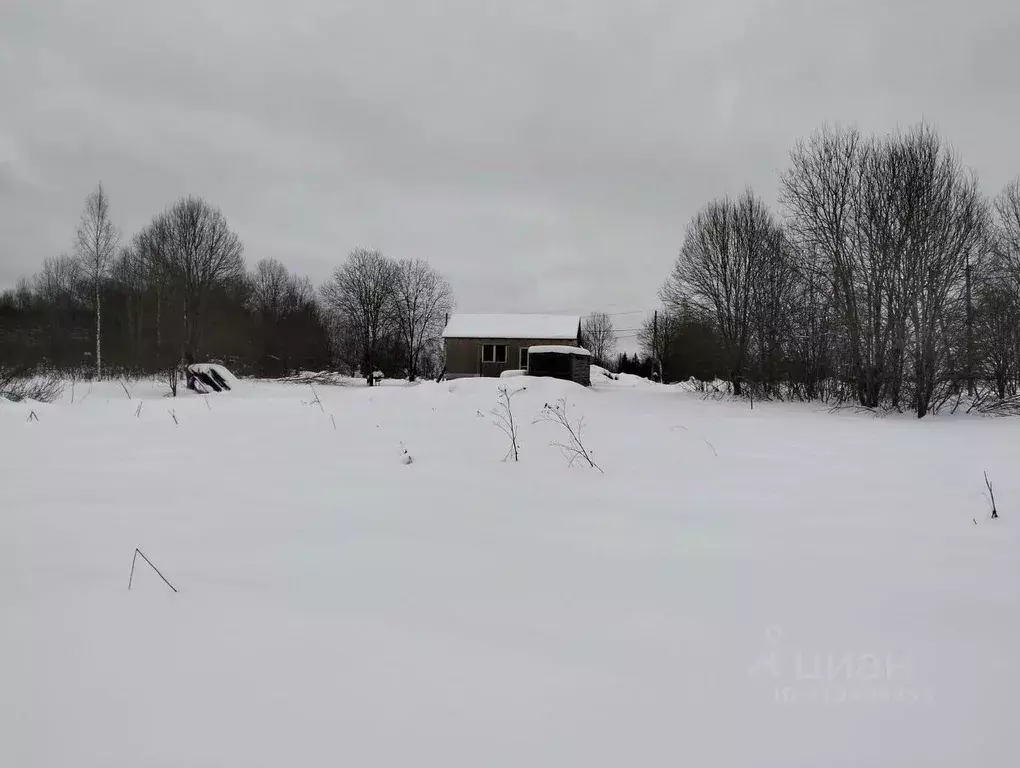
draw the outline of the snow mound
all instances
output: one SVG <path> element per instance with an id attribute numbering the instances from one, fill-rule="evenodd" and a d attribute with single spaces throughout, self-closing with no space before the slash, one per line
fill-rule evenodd
<path id="1" fill-rule="evenodd" d="M 593 385 L 597 379 L 603 378 L 615 381 L 619 379 L 619 375 L 611 372 L 601 366 L 593 365 L 590 368 L 590 375 Z"/>
<path id="2" fill-rule="evenodd" d="M 591 365 L 591 380 L 593 386 L 632 389 L 659 388 L 661 385 L 646 378 L 632 374 L 624 373 L 613 373 L 600 366 Z"/>
<path id="3" fill-rule="evenodd" d="M 529 355 L 548 354 L 563 354 L 590 357 L 590 352 L 584 348 L 566 345 L 539 345 L 528 348 Z"/>
<path id="4" fill-rule="evenodd" d="M 512 378 L 526 376 L 528 372 L 522 369 L 512 369 L 504 371 L 500 374 L 500 378 Z"/>
<path id="5" fill-rule="evenodd" d="M 214 373 L 222 379 L 232 388 L 240 381 L 223 365 L 211 363 L 204 363 L 202 364 L 193 364 L 189 366 L 190 370 L 211 375 Z"/>
<path id="6" fill-rule="evenodd" d="M 499 390 L 504 387 L 527 393 L 528 400 L 534 395 L 539 407 L 545 402 L 554 402 L 562 397 L 573 401 L 590 394 L 589 388 L 571 381 L 551 377 L 527 376 L 521 377 L 512 377 L 517 380 L 488 377 L 478 377 L 454 379 L 444 386 L 447 391 L 460 397 L 465 397 L 484 405 L 494 403 L 499 395 Z"/>
<path id="7" fill-rule="evenodd" d="M 621 373 L 616 375 L 617 377 L 613 383 L 615 386 L 632 388 L 653 388 L 661 385 L 646 378 L 633 374 Z"/>
<path id="8" fill-rule="evenodd" d="M 577 339 L 580 317 L 575 315 L 525 314 L 470 314 L 459 313 L 452 315 L 443 333 L 443 338 L 515 339 L 553 339 L 572 340 Z"/>

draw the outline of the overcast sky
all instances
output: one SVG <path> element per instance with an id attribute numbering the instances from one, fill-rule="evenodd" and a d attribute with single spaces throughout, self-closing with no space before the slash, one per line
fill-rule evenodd
<path id="1" fill-rule="evenodd" d="M 508 0 L 169 0 L 0 0 L 0 288 L 35 270 L 44 258 L 69 250 L 84 197 L 102 179 L 111 197 L 113 216 L 128 236 L 179 195 L 199 194 L 221 208 L 244 241 L 248 263 L 274 256 L 320 283 L 353 247 L 377 248 L 393 257 L 425 257 L 448 276 L 463 311 L 625 311 L 653 307 L 690 216 L 707 200 L 751 185 L 771 203 L 790 146 L 825 122 L 855 123 L 867 131 L 886 131 L 927 118 L 951 140 L 991 193 L 1020 172 L 1020 4 L 1014 0 Z M 619 316 L 618 328 L 638 324 L 641 315 Z"/>

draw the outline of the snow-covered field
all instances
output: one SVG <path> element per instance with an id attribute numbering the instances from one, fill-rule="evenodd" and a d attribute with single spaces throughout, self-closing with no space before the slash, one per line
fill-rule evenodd
<path id="1" fill-rule="evenodd" d="M 799 405 L 708 402 L 675 388 L 597 377 L 594 389 L 532 378 L 377 387 L 316 387 L 321 407 L 308 386 L 245 382 L 229 394 L 163 399 L 156 384 L 84 386 L 54 405 L 0 402 L 0 766 L 26 767 L 273 766 L 982 766 L 1020 766 L 1020 737 L 1015 726 L 1020 680 L 1020 419 L 872 417 Z M 550 442 L 561 438 L 552 424 L 531 422 L 545 404 L 564 396 L 586 423 L 584 435 L 604 473 L 567 463 Z M 521 462 L 503 463 L 507 442 L 490 415 L 500 386 L 528 387 L 512 401 L 521 424 Z M 131 591 L 126 587 L 136 546 L 180 589 L 176 595 L 139 559 Z M 982 473 L 991 476 L 1002 519 L 989 521 Z"/>

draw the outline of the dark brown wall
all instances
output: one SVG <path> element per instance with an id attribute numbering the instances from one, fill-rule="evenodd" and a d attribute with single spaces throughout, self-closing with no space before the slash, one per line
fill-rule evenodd
<path id="1" fill-rule="evenodd" d="M 476 339 L 446 339 L 446 371 L 448 377 L 465 376 L 476 376 L 497 377 L 505 370 L 519 369 L 519 354 L 521 349 L 542 345 L 578 346 L 576 340 L 522 339 L 498 339 L 494 338 Z M 504 344 L 508 346 L 508 354 L 507 363 L 481 363 L 481 349 L 483 344 Z"/>
<path id="2" fill-rule="evenodd" d="M 575 356 L 573 359 L 573 381 L 584 386 L 591 386 L 591 381 L 590 376 L 592 361 L 591 357 Z"/>
<path id="3" fill-rule="evenodd" d="M 535 355 L 530 364 L 530 374 L 536 376 L 544 376 L 569 380 L 586 386 L 590 386 L 590 374 L 591 358 L 587 356 L 555 354 Z"/>

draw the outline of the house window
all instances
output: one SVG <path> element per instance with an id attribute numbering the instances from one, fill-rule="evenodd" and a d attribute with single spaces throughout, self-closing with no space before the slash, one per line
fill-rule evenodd
<path id="1" fill-rule="evenodd" d="M 519 369 L 524 370 L 528 369 L 528 348 L 521 348 L 519 352 Z"/>
<path id="2" fill-rule="evenodd" d="M 507 359 L 507 345 L 486 344 L 482 344 L 482 363 L 506 363 Z"/>

